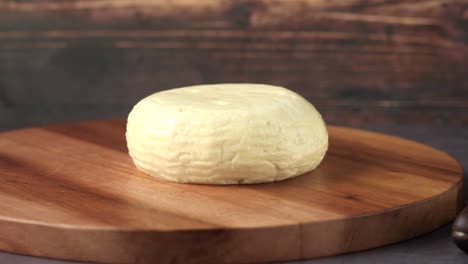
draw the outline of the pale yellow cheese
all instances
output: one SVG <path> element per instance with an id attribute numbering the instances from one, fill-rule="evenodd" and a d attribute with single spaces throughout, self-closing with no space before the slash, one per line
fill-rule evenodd
<path id="1" fill-rule="evenodd" d="M 135 105 L 128 118 L 126 135 L 129 152 L 136 166 L 147 174 L 170 181 L 188 183 L 221 184 L 256 183 L 277 181 L 293 177 L 315 169 L 323 159 L 328 147 L 328 135 L 324 121 L 313 105 L 297 94 L 282 87 L 256 84 L 218 84 L 186 87 L 159 92 L 145 98 Z"/>

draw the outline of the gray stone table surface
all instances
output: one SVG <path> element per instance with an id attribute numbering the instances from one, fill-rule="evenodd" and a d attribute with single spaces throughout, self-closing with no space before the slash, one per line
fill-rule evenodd
<path id="1" fill-rule="evenodd" d="M 358 263 L 362 264 L 379 263 L 403 264 L 410 263 L 425 263 L 430 264 L 455 263 L 457 264 L 468 263 L 468 257 L 453 244 L 450 237 L 450 226 L 448 225 L 433 232 L 411 240 L 361 252 L 353 253 L 337 256 L 311 260 L 288 262 L 290 264 L 351 264 Z M 435 147 L 447 152 L 457 159 L 463 166 L 464 168 L 468 168 L 468 128 L 450 127 L 438 128 L 422 126 L 416 126 L 400 125 L 388 126 L 370 125 L 367 127 L 360 127 L 360 128 L 383 132 L 415 140 Z M 18 255 L 4 252 L 0 252 L 0 263 L 25 264 L 68 264 L 77 262 L 62 261 L 56 260 Z M 465 192 L 465 201 L 468 201 L 468 192 Z M 468 177 L 465 172 L 465 185 Z M 0 130 L 6 130 L 3 126 Z"/>

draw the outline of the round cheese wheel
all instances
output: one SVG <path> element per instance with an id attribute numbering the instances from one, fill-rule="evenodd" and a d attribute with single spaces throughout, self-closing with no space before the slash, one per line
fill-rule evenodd
<path id="1" fill-rule="evenodd" d="M 126 135 L 129 152 L 137 168 L 150 175 L 174 182 L 208 184 L 244 184 L 279 181 L 303 174 L 316 168 L 322 160 L 328 147 L 328 133 L 324 122 L 314 106 L 298 94 L 281 87 L 257 84 L 216 84 L 186 87 L 168 90 L 156 93 L 145 98 L 135 105 L 128 118 Z"/>

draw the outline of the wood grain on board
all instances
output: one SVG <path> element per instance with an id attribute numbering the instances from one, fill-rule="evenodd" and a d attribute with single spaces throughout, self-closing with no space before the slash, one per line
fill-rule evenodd
<path id="1" fill-rule="evenodd" d="M 16 253 L 65 259 L 118 263 L 243 263 L 315 258 L 371 248 L 408 239 L 433 230 L 452 220 L 462 205 L 461 184 L 462 168 L 452 157 L 433 148 L 411 141 L 382 134 L 340 127 L 330 126 L 330 148 L 323 162 L 315 171 L 289 180 L 266 184 L 219 186 L 179 184 L 156 179 L 137 170 L 128 156 L 124 138 L 125 120 L 93 121 L 11 131 L 0 133 L 0 249 Z"/>
<path id="2" fill-rule="evenodd" d="M 283 85 L 300 93 L 318 106 L 328 120 L 335 123 L 359 125 L 368 122 L 466 125 L 468 121 L 468 48 L 468 1 L 464 0 L 345 0 L 322 1 L 318 0 L 242 0 L 206 1 L 184 0 L 162 1 L 93 0 L 39 1 L 1 1 L 0 6 L 0 100 L 5 109 L 21 109 L 29 105 L 60 106 L 65 109 L 70 104 L 80 106 L 106 104 L 128 107 L 144 96 L 159 90 L 194 84 L 224 82 L 253 82 Z"/>

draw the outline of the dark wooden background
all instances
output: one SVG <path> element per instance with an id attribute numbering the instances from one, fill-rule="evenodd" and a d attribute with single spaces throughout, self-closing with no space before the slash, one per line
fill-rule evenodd
<path id="1" fill-rule="evenodd" d="M 76 119 L 122 116 L 127 114 L 133 104 L 143 97 L 159 90 L 193 84 L 227 82 L 252 82 L 282 85 L 298 92 L 315 104 L 329 123 L 359 126 L 371 123 L 428 125 L 435 126 L 468 126 L 468 0 L 235 0 L 59 0 L 26 0 L 8 1 L 0 0 L 0 129 Z"/>

